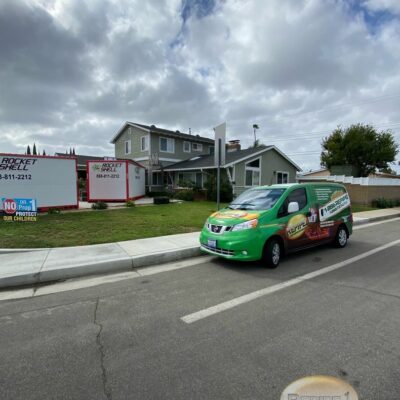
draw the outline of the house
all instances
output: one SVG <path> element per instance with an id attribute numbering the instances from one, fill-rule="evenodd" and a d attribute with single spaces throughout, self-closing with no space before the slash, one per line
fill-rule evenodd
<path id="1" fill-rule="evenodd" d="M 221 168 L 225 169 L 229 180 L 232 186 L 234 195 L 238 195 L 245 190 L 253 186 L 277 184 L 282 183 L 290 183 L 296 181 L 296 173 L 301 169 L 275 146 L 259 146 L 242 150 L 227 151 L 225 165 Z M 204 155 L 191 158 L 185 161 L 168 166 L 163 171 L 168 174 L 174 188 L 179 187 L 180 182 L 190 181 L 195 182 L 196 186 L 203 187 L 211 171 L 216 169 L 213 155 Z"/>
<path id="2" fill-rule="evenodd" d="M 209 176 L 211 171 L 216 169 L 214 161 L 214 140 L 208 138 L 160 128 L 154 125 L 150 126 L 131 122 L 126 122 L 116 134 L 111 141 L 115 146 L 115 157 L 119 159 L 129 159 L 139 162 L 146 167 L 147 171 L 146 185 L 150 191 L 159 191 L 167 187 L 174 189 L 179 188 L 183 182 L 191 181 L 199 187 L 203 187 Z M 292 182 L 296 182 L 296 173 L 301 169 L 275 146 L 262 146 L 241 150 L 239 140 L 231 140 L 226 147 L 226 163 L 223 167 L 233 187 L 234 194 L 238 194 L 252 186 Z"/>
<path id="3" fill-rule="evenodd" d="M 111 141 L 115 147 L 115 157 L 119 159 L 129 159 L 139 162 L 147 169 L 146 180 L 146 185 L 150 190 L 161 190 L 165 186 L 169 186 L 173 183 L 168 180 L 168 175 L 162 173 L 164 167 L 201 155 L 214 153 L 214 140 L 197 135 L 191 135 L 186 133 L 160 128 L 154 125 L 146 125 L 130 122 L 126 122 L 122 127 L 115 135 Z"/>
<path id="4" fill-rule="evenodd" d="M 204 137 L 183 133 L 177 130 L 173 131 L 157 127 L 153 125 L 150 126 L 131 122 L 126 122 L 116 134 L 111 141 L 115 146 L 115 157 L 119 159 L 130 159 L 141 163 L 147 169 L 146 184 L 150 190 L 160 190 L 163 186 L 172 184 L 168 179 L 168 175 L 162 173 L 164 167 L 198 156 L 208 154 L 213 154 L 214 150 L 214 140 Z"/>

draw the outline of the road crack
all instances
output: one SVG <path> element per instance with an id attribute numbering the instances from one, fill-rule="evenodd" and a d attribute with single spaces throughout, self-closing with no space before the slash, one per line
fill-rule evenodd
<path id="1" fill-rule="evenodd" d="M 100 299 L 98 297 L 95 304 L 94 317 L 94 322 L 93 320 L 94 325 L 98 326 L 99 328 L 98 332 L 96 336 L 96 342 L 100 355 L 100 362 L 102 374 L 103 391 L 105 395 L 108 400 L 112 400 L 111 391 L 108 387 L 107 376 L 107 372 L 105 367 L 104 358 L 105 360 L 104 346 L 101 341 L 101 336 L 103 329 L 103 325 L 97 321 L 97 316 Z"/>

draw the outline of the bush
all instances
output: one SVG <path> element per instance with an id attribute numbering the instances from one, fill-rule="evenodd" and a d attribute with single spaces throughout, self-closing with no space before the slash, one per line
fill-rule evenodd
<path id="1" fill-rule="evenodd" d="M 386 199 L 382 197 L 374 200 L 371 203 L 373 207 L 382 208 L 390 208 L 400 206 L 400 199 L 395 199 L 397 200 L 391 199 Z"/>
<path id="2" fill-rule="evenodd" d="M 132 200 L 130 200 L 125 203 L 126 207 L 131 208 L 131 207 L 135 207 L 135 202 Z"/>
<path id="3" fill-rule="evenodd" d="M 230 184 L 225 170 L 221 170 L 221 175 L 220 198 L 220 202 L 231 202 L 233 198 L 233 193 L 231 184 Z M 207 190 L 207 200 L 213 201 L 217 201 L 217 190 L 216 177 L 216 173 L 211 173 L 208 178 L 204 185 Z"/>
<path id="4" fill-rule="evenodd" d="M 61 212 L 62 211 L 58 208 L 50 208 L 47 213 L 50 215 L 60 214 Z"/>
<path id="5" fill-rule="evenodd" d="M 96 202 L 92 204 L 91 208 L 94 210 L 103 210 L 108 208 L 108 205 L 104 202 L 98 201 L 100 202 Z"/>
<path id="6" fill-rule="evenodd" d="M 153 202 L 155 204 L 168 204 L 170 201 L 169 197 L 165 196 L 161 196 L 157 197 L 154 197 Z"/>
<path id="7" fill-rule="evenodd" d="M 190 190 L 181 190 L 175 193 L 174 198 L 177 199 L 185 201 L 194 201 L 194 192 L 191 188 Z"/>

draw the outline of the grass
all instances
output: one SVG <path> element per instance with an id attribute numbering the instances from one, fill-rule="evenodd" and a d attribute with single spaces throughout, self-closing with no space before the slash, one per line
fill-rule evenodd
<path id="1" fill-rule="evenodd" d="M 183 233 L 187 233 L 200 230 L 208 216 L 216 210 L 216 204 L 212 202 L 185 202 L 180 204 L 176 203 L 154 206 L 140 206 L 132 208 L 113 210 L 77 212 L 67 212 L 54 215 L 39 215 L 37 222 L 31 222 L 21 223 L 0 221 L 0 248 L 20 248 L 61 247 L 96 244 Z"/>
<path id="2" fill-rule="evenodd" d="M 352 204 L 351 207 L 353 213 L 359 212 L 368 211 L 376 210 L 377 208 L 369 206 L 363 205 Z"/>
<path id="3" fill-rule="evenodd" d="M 165 205 L 138 207 L 114 210 L 75 212 L 66 212 L 61 214 L 45 215 L 40 215 L 37 222 L 28 223 L 6 222 L 0 221 L 0 248 L 21 248 L 60 247 L 97 244 L 182 233 L 187 233 L 200 230 L 206 219 L 216 208 L 216 204 L 212 202 L 185 202 L 180 204 L 176 203 Z M 375 208 L 359 205 L 352 205 L 353 212 L 368 211 Z"/>

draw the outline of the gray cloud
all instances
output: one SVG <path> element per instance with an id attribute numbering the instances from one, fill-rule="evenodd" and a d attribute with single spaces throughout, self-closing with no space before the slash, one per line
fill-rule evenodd
<path id="1" fill-rule="evenodd" d="M 318 167 L 321 139 L 338 125 L 365 122 L 392 127 L 399 140 L 400 114 L 400 30 L 397 2 L 390 0 L 367 0 L 357 9 L 350 2 L 307 0 L 295 2 L 287 0 L 270 0 L 267 7 L 264 1 L 219 1 L 207 3 L 157 0 L 146 2 L 135 0 L 5 0 L 0 6 L 0 152 L 22 151 L 34 141 L 48 152 L 61 151 L 74 147 L 83 154 L 113 155 L 113 147 L 108 142 L 126 119 L 184 131 L 191 127 L 192 131 L 210 136 L 212 127 L 227 118 L 230 138 L 241 139 L 244 145 L 250 145 L 253 137 L 252 123 L 260 124 L 259 136 L 264 143 L 273 143 L 289 154 L 305 152 L 292 158 L 306 169 Z"/>

